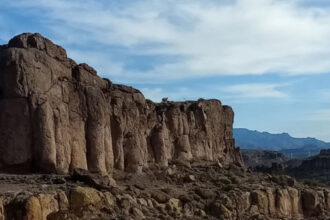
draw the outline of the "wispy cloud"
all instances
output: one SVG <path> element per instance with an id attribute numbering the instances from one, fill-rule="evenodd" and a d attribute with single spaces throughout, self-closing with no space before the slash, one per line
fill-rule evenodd
<path id="1" fill-rule="evenodd" d="M 164 61 L 150 70 L 152 77 L 171 79 L 212 75 L 233 74 L 237 75 L 244 74 L 284 73 L 291 74 L 308 74 L 329 72 L 330 66 L 330 25 L 330 11 L 321 7 L 303 7 L 296 1 L 254 0 L 220 1 L 204 1 L 190 0 L 176 1 L 172 0 L 162 1 L 149 0 L 127 1 L 120 3 L 115 3 L 111 1 L 69 1 L 59 0 L 55 1 L 38 0 L 34 1 L 4 1 L 11 7 L 42 14 L 47 20 L 44 25 L 50 27 L 57 37 L 59 41 L 68 44 L 99 44 L 111 46 L 115 45 L 129 49 L 125 52 L 131 55 L 152 55 L 177 56 L 178 60 Z M 131 77 L 150 78 L 150 74 L 137 73 Z M 278 96 L 282 95 L 276 91 L 269 95 Z"/>
<path id="2" fill-rule="evenodd" d="M 224 91 L 231 93 L 242 98 L 287 98 L 288 96 L 287 94 L 283 92 L 278 89 L 280 87 L 284 85 L 276 84 L 263 84 L 251 83 L 249 84 L 241 84 L 230 86 L 224 88 Z"/>

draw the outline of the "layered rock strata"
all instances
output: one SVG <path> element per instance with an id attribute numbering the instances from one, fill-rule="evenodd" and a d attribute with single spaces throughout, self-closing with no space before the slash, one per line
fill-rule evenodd
<path id="1" fill-rule="evenodd" d="M 66 173 L 76 168 L 80 168 L 104 174 L 111 173 L 114 168 L 134 172 L 139 172 L 150 163 L 157 163 L 163 166 L 167 166 L 169 161 L 177 159 L 181 160 L 202 159 L 213 161 L 218 161 L 224 164 L 234 163 L 238 164 L 242 163 L 239 150 L 235 146 L 232 136 L 232 127 L 234 114 L 231 108 L 223 105 L 217 100 L 204 100 L 181 102 L 170 102 L 154 103 L 147 99 L 136 89 L 126 86 L 113 84 L 110 80 L 100 78 L 94 69 L 86 64 L 76 64 L 72 59 L 68 58 L 64 49 L 38 34 L 21 34 L 10 40 L 8 44 L 0 47 L 0 171 L 5 172 L 27 172 Z"/>

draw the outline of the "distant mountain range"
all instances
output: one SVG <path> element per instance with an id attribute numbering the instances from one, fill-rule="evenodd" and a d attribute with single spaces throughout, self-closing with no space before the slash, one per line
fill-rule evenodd
<path id="1" fill-rule="evenodd" d="M 234 128 L 234 137 L 236 141 L 236 145 L 243 149 L 266 150 L 274 150 L 279 151 L 285 154 L 286 156 L 295 158 L 300 157 L 306 157 L 314 155 L 319 153 L 321 149 L 330 148 L 330 143 L 325 142 L 314 138 L 295 138 L 291 136 L 287 133 L 276 134 L 272 134 L 267 132 L 263 132 L 255 131 L 243 128 Z"/>

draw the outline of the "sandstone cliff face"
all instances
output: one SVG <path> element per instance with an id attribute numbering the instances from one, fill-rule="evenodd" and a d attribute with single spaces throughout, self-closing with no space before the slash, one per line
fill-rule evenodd
<path id="1" fill-rule="evenodd" d="M 220 162 L 224 164 L 234 163 L 241 164 L 242 162 L 239 150 L 235 146 L 232 136 L 233 112 L 230 107 L 224 106 L 217 100 L 199 100 L 195 102 L 172 102 L 154 103 L 146 99 L 138 90 L 126 86 L 113 84 L 108 80 L 98 77 L 96 71 L 86 64 L 77 64 L 67 56 L 65 50 L 38 34 L 22 34 L 11 39 L 8 44 L 0 47 L 0 171 L 5 172 L 62 172 L 66 173 L 76 168 L 87 169 L 92 172 L 111 173 L 114 168 L 134 172 L 139 172 L 150 163 L 157 163 L 163 166 L 167 166 L 169 161 L 176 159 L 182 160 L 201 159 Z"/>

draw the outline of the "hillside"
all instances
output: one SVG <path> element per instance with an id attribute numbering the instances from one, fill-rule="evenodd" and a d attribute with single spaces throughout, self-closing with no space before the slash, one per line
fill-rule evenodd
<path id="1" fill-rule="evenodd" d="M 282 164 L 289 160 L 289 158 L 284 155 L 280 152 L 276 151 L 262 150 L 251 150 L 243 149 L 242 151 L 242 155 L 245 166 L 252 169 L 258 167 L 258 166 L 271 167 L 273 163 Z"/>
<path id="2" fill-rule="evenodd" d="M 262 132 L 249 130 L 244 128 L 236 128 L 233 130 L 233 134 L 236 141 L 236 145 L 241 147 L 243 149 L 266 150 L 274 150 L 279 151 L 283 153 L 289 157 L 306 157 L 317 154 L 323 149 L 330 148 L 330 143 L 325 142 L 317 139 L 308 137 L 306 138 L 296 138 L 291 136 L 287 133 L 276 134 L 272 134 L 267 132 Z"/>

